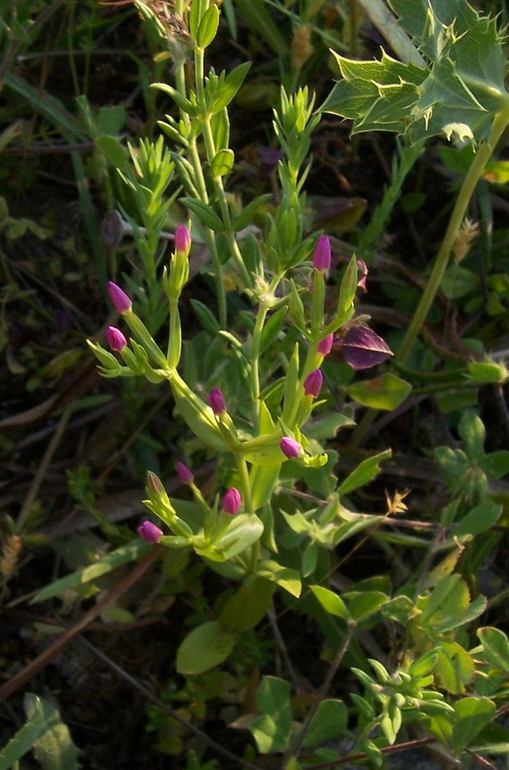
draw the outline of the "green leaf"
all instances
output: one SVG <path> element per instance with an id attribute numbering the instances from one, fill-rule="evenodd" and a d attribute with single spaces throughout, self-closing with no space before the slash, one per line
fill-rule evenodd
<path id="1" fill-rule="evenodd" d="M 392 456 L 392 451 L 387 449 L 362 461 L 348 476 L 340 485 L 337 491 L 340 496 L 348 494 L 358 488 L 370 483 L 380 472 L 380 463 L 388 459 Z"/>
<path id="2" fill-rule="evenodd" d="M 285 304 L 284 306 L 280 308 L 271 315 L 264 327 L 260 339 L 260 346 L 259 350 L 260 356 L 269 347 L 276 338 L 284 323 L 287 313 L 287 308 Z"/>
<path id="3" fill-rule="evenodd" d="M 446 270 L 443 276 L 440 287 L 442 292 L 450 299 L 458 299 L 477 290 L 479 283 L 478 275 L 472 271 L 455 264 L 449 266 Z"/>
<path id="4" fill-rule="evenodd" d="M 501 671 L 509 673 L 509 642 L 506 634 L 497 628 L 489 627 L 484 627 L 477 630 L 477 634 L 483 646 L 484 655 L 490 664 Z"/>
<path id="5" fill-rule="evenodd" d="M 494 116 L 508 102 L 505 87 L 505 58 L 502 46 L 502 35 L 498 33 L 495 20 L 480 16 L 465 0 L 391 0 L 390 5 L 400 17 L 400 23 L 410 34 L 428 61 L 418 65 L 398 62 L 384 54 L 379 62 L 355 61 L 336 56 L 344 80 L 336 84 L 322 109 L 354 120 L 353 131 L 382 130 L 406 134 L 414 142 L 435 134 L 444 134 L 450 139 L 486 139 Z"/>
<path id="6" fill-rule="evenodd" d="M 293 596 L 297 598 L 300 596 L 302 587 L 299 571 L 295 569 L 283 566 L 272 560 L 265 560 L 259 562 L 257 566 L 257 574 L 274 582 L 284 589 Z"/>
<path id="7" fill-rule="evenodd" d="M 334 438 L 340 429 L 346 427 L 350 427 L 355 424 L 351 418 L 339 412 L 332 412 L 310 422 L 306 426 L 306 436 L 311 439 L 315 439 L 321 441 L 328 439 Z"/>
<path id="8" fill-rule="evenodd" d="M 509 473 L 509 450 L 500 450 L 483 457 L 481 462 L 481 466 L 490 479 L 501 479 Z"/>
<path id="9" fill-rule="evenodd" d="M 316 711 L 310 723 L 309 728 L 302 745 L 307 748 L 323 744 L 328 741 L 340 739 L 345 733 L 347 728 L 348 715 L 348 711 L 345 705 L 341 700 L 333 699 L 325 699 L 320 702 Z"/>
<path id="10" fill-rule="evenodd" d="M 360 622 L 366 619 L 375 613 L 388 602 L 389 598 L 387 595 L 379 591 L 349 591 L 343 595 L 348 603 L 348 608 L 351 616 L 356 622 Z"/>
<path id="11" fill-rule="evenodd" d="M 195 628 L 187 635 L 178 648 L 176 662 L 176 669 L 178 673 L 186 675 L 194 675 L 202 673 L 220 664 L 230 655 L 235 643 L 235 635 L 223 629 L 219 621 L 209 621 Z"/>
<path id="12" fill-rule="evenodd" d="M 455 531 L 455 536 L 470 535 L 476 535 L 489 529 L 496 524 L 502 513 L 503 507 L 487 500 L 470 511 L 459 523 Z"/>
<path id="13" fill-rule="evenodd" d="M 204 14 L 208 4 L 208 0 L 192 0 L 189 15 L 189 30 L 192 37 L 196 40 L 196 37 L 199 25 Z"/>
<path id="14" fill-rule="evenodd" d="M 23 727 L 21 727 L 0 752 L 0 770 L 10 770 L 15 766 L 19 759 L 25 755 L 32 747 L 35 742 L 48 728 L 48 712 L 43 701 L 36 696 L 27 693 L 26 699 L 30 704 L 34 698 L 31 716 Z"/>
<path id="15" fill-rule="evenodd" d="M 237 633 L 254 628 L 267 612 L 274 589 L 274 585 L 267 580 L 254 576 L 248 576 L 244 582 L 226 602 L 221 610 L 220 619 L 221 626 L 228 631 Z"/>
<path id="16" fill-rule="evenodd" d="M 232 170 L 234 162 L 234 152 L 230 149 L 223 149 L 216 154 L 211 165 L 211 173 L 214 178 L 225 176 Z"/>
<path id="17" fill-rule="evenodd" d="M 34 743 L 33 749 L 35 758 L 41 765 L 44 770 L 78 770 L 78 749 L 74 744 L 68 727 L 62 722 L 59 712 L 52 704 L 30 693 L 25 696 L 25 709 L 28 719 L 37 718 L 41 703 L 45 712 L 47 721 L 46 729 Z"/>
<path id="18" fill-rule="evenodd" d="M 457 695 L 464 693 L 467 685 L 471 683 L 475 670 L 473 658 L 457 642 L 449 644 L 444 644 L 437 651 L 436 672 L 440 679 L 442 687 L 452 694 Z"/>
<path id="19" fill-rule="evenodd" d="M 196 214 L 202 222 L 213 230 L 220 233 L 224 228 L 223 223 L 214 211 L 212 207 L 196 199 L 188 197 L 185 197 L 180 200 L 185 206 Z"/>
<path id="20" fill-rule="evenodd" d="M 251 62 L 244 62 L 233 69 L 218 86 L 217 92 L 212 100 L 209 110 L 213 113 L 217 113 L 224 109 L 233 99 L 244 81 L 247 74 L 251 66 Z M 216 147 L 218 146 L 216 142 Z"/>
<path id="21" fill-rule="evenodd" d="M 308 586 L 327 613 L 345 620 L 349 620 L 350 616 L 347 608 L 341 597 L 331 590 L 322 586 L 316 585 Z"/>
<path id="22" fill-rule="evenodd" d="M 454 708 L 456 715 L 456 720 L 453 728 L 451 744 L 454 750 L 458 753 L 468 746 L 479 732 L 491 722 L 496 708 L 495 703 L 487 698 L 475 697 L 467 697 L 458 701 L 454 704 Z"/>
<path id="23" fill-rule="evenodd" d="M 261 754 L 280 752 L 285 750 L 291 737 L 292 725 L 292 712 L 290 702 L 290 684 L 282 679 L 271 676 L 264 676 L 255 696 L 258 710 L 263 714 L 251 723 L 250 728 Z"/>
<path id="24" fill-rule="evenodd" d="M 244 18 L 250 28 L 260 36 L 273 50 L 279 56 L 285 56 L 288 52 L 288 45 L 286 37 L 283 36 L 264 4 L 262 0 L 236 0 L 236 4 L 239 10 L 240 15 Z"/>
<path id="25" fill-rule="evenodd" d="M 260 208 L 270 201 L 272 198 L 272 194 L 262 194 L 253 199 L 252 201 L 243 208 L 241 212 L 234 217 L 232 223 L 232 229 L 236 232 L 243 229 L 252 223 L 254 217 L 259 208 Z"/>
<path id="26" fill-rule="evenodd" d="M 210 335 L 214 337 L 219 334 L 221 328 L 216 318 L 210 309 L 203 303 L 195 299 L 191 299 L 190 302 L 192 307 L 202 326 Z"/>
<path id="27" fill-rule="evenodd" d="M 207 48 L 214 39 L 218 30 L 220 14 L 218 7 L 213 3 L 204 14 L 200 21 L 196 35 L 196 43 L 199 48 Z"/>
<path id="28" fill-rule="evenodd" d="M 484 444 L 486 433 L 483 423 L 479 416 L 473 410 L 467 410 L 462 415 L 459 426 L 458 431 L 464 444 L 465 451 L 469 459 L 478 462 L 484 458 Z"/>
<path id="29" fill-rule="evenodd" d="M 31 601 L 33 603 L 44 601 L 71 589 L 76 589 L 85 584 L 106 574 L 120 566 L 140 558 L 151 549 L 150 545 L 140 540 L 135 540 L 102 557 L 97 561 L 74 572 L 52 583 L 38 591 Z"/>
<path id="30" fill-rule="evenodd" d="M 406 381 L 391 373 L 386 373 L 371 380 L 367 380 L 352 384 L 347 389 L 348 395 L 353 399 L 364 406 L 380 410 L 386 410 L 391 411 L 397 408 L 400 404 L 404 402 L 412 390 L 412 386 Z"/>
<path id="31" fill-rule="evenodd" d="M 499 384 L 505 382 L 508 376 L 508 372 L 504 365 L 489 360 L 487 361 L 472 361 L 468 363 L 468 369 L 471 380 L 477 384 L 484 384 L 495 383 Z"/>
<path id="32" fill-rule="evenodd" d="M 97 148 L 112 166 L 122 169 L 125 164 L 127 155 L 125 150 L 118 138 L 113 136 L 104 135 L 96 138 L 95 143 Z"/>
<path id="33" fill-rule="evenodd" d="M 241 514 L 235 516 L 225 532 L 219 540 L 213 544 L 222 552 L 224 560 L 230 560 L 259 540 L 263 532 L 263 523 L 255 514 Z"/>

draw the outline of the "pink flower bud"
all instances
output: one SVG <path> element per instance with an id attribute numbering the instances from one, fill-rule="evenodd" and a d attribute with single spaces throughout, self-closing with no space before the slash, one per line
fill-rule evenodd
<path id="1" fill-rule="evenodd" d="M 137 528 L 137 532 L 140 537 L 144 540 L 149 543 L 158 543 L 163 535 L 163 531 L 156 525 L 149 520 L 144 520 Z"/>
<path id="2" fill-rule="evenodd" d="M 368 327 L 359 325 L 351 328 L 346 334 L 341 345 L 344 360 L 355 370 L 361 370 L 373 367 L 381 363 L 393 354 L 386 342 Z"/>
<path id="3" fill-rule="evenodd" d="M 126 337 L 124 335 L 121 330 L 113 326 L 109 326 L 106 335 L 108 344 L 111 350 L 115 352 L 120 352 L 126 347 L 127 343 Z"/>
<path id="4" fill-rule="evenodd" d="M 331 351 L 333 345 L 334 339 L 334 335 L 331 333 L 324 338 L 318 342 L 316 349 L 318 353 L 324 356 L 328 355 Z"/>
<path id="5" fill-rule="evenodd" d="M 182 484 L 190 484 L 194 481 L 194 476 L 191 470 L 182 462 L 178 461 L 176 464 L 176 470 L 179 478 Z"/>
<path id="6" fill-rule="evenodd" d="M 313 255 L 313 266 L 316 270 L 325 271 L 329 270 L 331 265 L 331 244 L 328 236 L 323 235 L 318 238 Z"/>
<path id="7" fill-rule="evenodd" d="M 362 258 L 358 258 L 356 261 L 358 273 L 358 278 L 357 287 L 361 289 L 365 292 L 367 291 L 366 282 L 367 277 L 368 273 L 368 268 L 366 262 Z"/>
<path id="8" fill-rule="evenodd" d="M 285 456 L 290 459 L 294 459 L 300 456 L 302 452 L 302 447 L 297 441 L 290 437 L 283 437 L 280 442 L 280 447 Z"/>
<path id="9" fill-rule="evenodd" d="M 243 503 L 242 497 L 238 489 L 234 487 L 228 489 L 223 498 L 222 503 L 222 507 L 223 511 L 229 514 L 233 515 L 237 513 L 240 509 Z"/>
<path id="10" fill-rule="evenodd" d="M 216 415 L 220 415 L 226 411 L 226 405 L 225 401 L 224 396 L 220 387 L 214 387 L 208 395 L 207 399 L 208 403 Z"/>
<path id="11" fill-rule="evenodd" d="M 191 246 L 191 239 L 190 232 L 187 226 L 180 223 L 176 228 L 175 233 L 174 243 L 175 247 L 175 252 L 183 253 L 187 256 L 190 250 Z"/>
<path id="12" fill-rule="evenodd" d="M 110 299 L 117 313 L 122 314 L 131 310 L 132 306 L 129 296 L 116 284 L 112 281 L 108 281 L 107 288 Z"/>
<path id="13" fill-rule="evenodd" d="M 304 382 L 304 392 L 306 396 L 312 396 L 315 398 L 319 396 L 323 383 L 323 375 L 320 369 L 315 369 L 307 376 Z"/>

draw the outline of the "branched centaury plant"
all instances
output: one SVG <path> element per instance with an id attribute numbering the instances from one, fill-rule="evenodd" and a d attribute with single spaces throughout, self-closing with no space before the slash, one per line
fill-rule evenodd
<path id="1" fill-rule="evenodd" d="M 182 112 L 179 121 L 169 117 L 162 128 L 183 147 L 181 154 L 173 153 L 174 162 L 189 195 L 182 201 L 208 229 L 210 252 L 225 261 L 230 254 L 254 306 L 254 319 L 243 342 L 234 327 L 221 329 L 222 338 L 234 348 L 247 375 L 242 383 L 250 409 L 238 415 L 228 406 L 219 382 L 204 399 L 193 382 L 185 381 L 181 368 L 182 342 L 179 302 L 189 276 L 190 231 L 184 224 L 176 228 L 170 264 L 164 268 L 162 280 L 169 322 L 167 347 L 163 351 L 134 309 L 130 296 L 115 283 L 107 284 L 111 302 L 132 334 L 129 342 L 121 329 L 109 327 L 107 336 L 110 352 L 95 342 L 88 342 L 100 363 L 100 372 L 107 377 L 144 377 L 153 383 L 168 381 L 179 414 L 200 443 L 235 467 L 232 486 L 209 503 L 194 481 L 193 472 L 181 463 L 177 469 L 182 482 L 189 485 L 195 499 L 194 515 L 178 512 L 157 476 L 149 472 L 147 506 L 171 532 L 167 534 L 150 520 L 140 525 L 139 534 L 148 542 L 159 542 L 173 548 L 191 548 L 212 565 L 222 564 L 222 573 L 242 582 L 235 599 L 222 613 L 221 622 L 208 623 L 191 633 L 203 634 L 212 650 L 217 641 L 221 652 L 219 659 L 207 660 L 207 668 L 228 656 L 237 632 L 253 627 L 268 608 L 274 583 L 298 597 L 301 589 L 301 573 L 271 558 L 278 553 L 273 516 L 272 495 L 279 482 L 284 463 L 291 459 L 297 468 L 322 468 L 330 460 L 318 441 L 308 439 L 302 429 L 320 400 L 323 378 L 320 366 L 332 347 L 334 333 L 348 324 L 349 352 L 353 368 L 366 368 L 385 359 L 391 352 L 379 337 L 353 319 L 358 280 L 356 258 L 351 257 L 338 288 L 336 306 L 330 317 L 325 316 L 325 280 L 331 264 L 331 245 L 327 236 L 303 239 L 302 217 L 305 204 L 303 186 L 310 166 L 306 164 L 312 130 L 319 119 L 313 115 L 313 99 L 305 88 L 290 96 L 282 91 L 281 104 L 275 115 L 274 128 L 285 155 L 278 168 L 282 194 L 272 217 L 268 217 L 264 241 L 252 235 L 242 243 L 247 257 L 244 261 L 235 234 L 249 224 L 259 200 L 250 203 L 232 219 L 222 182 L 233 162 L 233 152 L 227 147 L 228 119 L 227 108 L 247 69 L 237 68 L 228 74 L 201 76 L 203 51 L 217 29 L 217 6 L 194 0 L 189 9 L 190 36 L 195 40 L 196 91 L 188 89 L 179 73 L 176 87 L 163 87 L 172 95 Z M 344 521 L 339 514 L 339 496 L 373 478 L 389 451 L 366 460 L 334 493 L 328 506 L 311 511 L 299 527 L 311 540 L 305 571 L 311 569 L 319 548 L 331 549 L 340 540 L 367 526 L 370 519 Z M 274 366 L 259 366 L 273 355 L 273 345 L 277 348 L 278 368 L 285 371 L 274 391 Z M 179 670 L 190 670 L 185 639 L 178 662 Z M 206 177 L 200 152 L 203 148 L 209 164 Z M 163 168 L 170 168 L 160 147 L 158 153 Z M 138 177 L 148 177 L 138 161 Z M 227 631 L 231 643 L 218 643 Z M 154 172 L 153 180 L 168 178 Z"/>
<path id="2" fill-rule="evenodd" d="M 489 159 L 509 122 L 509 95 L 505 87 L 506 62 L 502 46 L 502 36 L 494 19 L 482 16 L 464 0 L 389 0 L 389 4 L 398 16 L 401 25 L 413 39 L 423 57 L 423 64 L 403 63 L 393 59 L 384 52 L 380 61 L 355 61 L 336 55 L 343 79 L 334 86 L 322 109 L 354 120 L 353 132 L 380 130 L 404 134 L 411 143 L 439 134 L 460 142 L 469 141 L 477 144 L 477 151 L 457 197 L 446 233 L 425 289 L 398 354 L 399 362 L 405 363 L 437 293 L 471 197 Z"/>

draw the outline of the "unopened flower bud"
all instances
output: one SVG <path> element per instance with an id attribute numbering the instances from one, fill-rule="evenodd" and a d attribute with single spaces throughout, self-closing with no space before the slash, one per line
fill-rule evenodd
<path id="1" fill-rule="evenodd" d="M 233 515 L 237 513 L 240 509 L 243 503 L 241 494 L 240 494 L 239 490 L 233 487 L 228 489 L 223 498 L 222 503 L 222 507 L 223 511 L 229 514 Z"/>
<path id="2" fill-rule="evenodd" d="M 319 396 L 323 383 L 323 375 L 320 369 L 315 369 L 307 376 L 304 382 L 304 392 L 306 396 L 311 396 L 315 398 Z"/>
<path id="3" fill-rule="evenodd" d="M 147 490 L 154 493 L 159 494 L 164 491 L 164 487 L 160 479 L 155 473 L 151 471 L 147 471 Z"/>
<path id="4" fill-rule="evenodd" d="M 158 543 L 163 535 L 163 531 L 156 525 L 149 520 L 144 520 L 137 528 L 137 532 L 140 537 L 144 540 L 149 543 Z"/>
<path id="5" fill-rule="evenodd" d="M 313 266 L 316 270 L 325 271 L 329 270 L 331 265 L 331 244 L 328 236 L 323 235 L 318 238 L 313 255 Z"/>
<path id="6" fill-rule="evenodd" d="M 366 281 L 368 273 L 368 268 L 366 262 L 361 258 L 356 259 L 357 269 L 357 277 L 358 275 L 357 287 L 361 289 L 365 292 L 367 291 Z"/>
<path id="7" fill-rule="evenodd" d="M 224 396 L 220 387 L 214 387 L 208 395 L 207 400 L 208 404 L 216 415 L 220 415 L 226 411 L 226 405 L 225 401 Z"/>
<path id="8" fill-rule="evenodd" d="M 175 247 L 175 252 L 181 253 L 187 256 L 190 250 L 191 246 L 191 239 L 190 232 L 187 226 L 180 223 L 176 228 L 175 233 L 174 243 Z"/>
<path id="9" fill-rule="evenodd" d="M 108 281 L 107 288 L 110 299 L 117 313 L 122 314 L 131 310 L 132 304 L 128 295 L 116 284 L 112 281 Z"/>
<path id="10" fill-rule="evenodd" d="M 109 326 L 106 335 L 108 344 L 110 348 L 113 352 L 120 352 L 126 347 L 127 343 L 126 337 L 124 335 L 121 330 L 113 326 Z"/>
<path id="11" fill-rule="evenodd" d="M 302 447 L 297 441 L 290 437 L 283 437 L 280 442 L 280 447 L 282 451 L 288 459 L 293 459 L 297 458 L 301 455 L 302 451 Z"/>
<path id="12" fill-rule="evenodd" d="M 355 370 L 361 370 L 371 368 L 385 361 L 388 357 L 394 355 L 385 341 L 368 327 L 359 325 L 351 328 L 346 334 L 341 345 L 343 356 L 346 362 Z"/>
<path id="13" fill-rule="evenodd" d="M 328 355 L 331 351 L 333 345 L 334 339 L 334 335 L 331 333 L 324 338 L 318 342 L 316 349 L 318 353 L 324 356 Z"/>
<path id="14" fill-rule="evenodd" d="M 192 483 L 194 479 L 194 475 L 188 466 L 181 462 L 179 460 L 176 464 L 176 470 L 179 478 L 182 484 L 186 484 L 187 485 Z"/>

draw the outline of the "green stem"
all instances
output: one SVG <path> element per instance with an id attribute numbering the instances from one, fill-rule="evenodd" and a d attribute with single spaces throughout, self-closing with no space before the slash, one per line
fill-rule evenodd
<path id="1" fill-rule="evenodd" d="M 250 479 L 246 461 L 240 454 L 236 454 L 236 460 L 238 469 L 241 477 L 244 496 L 245 506 L 249 513 L 254 513 L 252 500 Z"/>
<path id="2" fill-rule="evenodd" d="M 225 329 L 227 325 L 227 309 L 222 266 L 219 260 L 216 238 L 213 230 L 207 227 L 206 232 L 207 240 L 212 257 L 216 279 L 216 293 L 218 304 L 220 325 Z M 195 175 L 195 180 L 198 186 L 198 191 L 203 202 L 209 205 L 209 198 L 202 167 L 202 165 L 197 148 L 196 139 L 189 140 L 189 146 L 191 161 Z"/>
<path id="3" fill-rule="evenodd" d="M 225 230 L 226 237 L 237 268 L 242 276 L 246 287 L 252 287 L 252 280 L 246 267 L 232 229 L 230 213 L 223 184 L 221 177 L 213 177 L 213 182 L 218 200 Z M 203 86 L 204 78 L 204 50 L 197 47 L 195 51 L 195 66 L 198 103 L 202 111 L 202 125 L 207 161 L 211 167 L 215 156 L 216 150 L 210 122 L 210 117 L 206 110 L 205 95 Z"/>
<path id="4" fill-rule="evenodd" d="M 268 311 L 267 306 L 262 306 L 259 311 L 257 317 L 253 333 L 252 342 L 251 365 L 251 386 L 256 428 L 259 430 L 260 394 L 259 363 L 259 356 L 261 339 L 261 335 Z"/>
<path id="5" fill-rule="evenodd" d="M 418 335 L 439 289 L 456 239 L 470 201 L 478 182 L 493 151 L 509 122 L 509 109 L 496 114 L 492 127 L 489 140 L 481 144 L 460 189 L 448 226 L 447 230 L 436 259 L 434 266 L 419 304 L 415 312 L 398 355 L 398 361 L 403 364 L 408 358 Z"/>
<path id="6" fill-rule="evenodd" d="M 460 189 L 446 232 L 431 273 L 418 306 L 415 312 L 396 359 L 399 364 L 405 364 L 409 357 L 416 339 L 419 334 L 438 291 L 460 228 L 472 196 L 496 145 L 509 123 L 509 106 L 495 115 L 488 141 L 481 144 Z M 376 418 L 378 411 L 370 409 L 364 415 L 361 421 L 355 430 L 349 442 L 349 447 L 356 447 L 360 445 L 367 431 Z"/>

